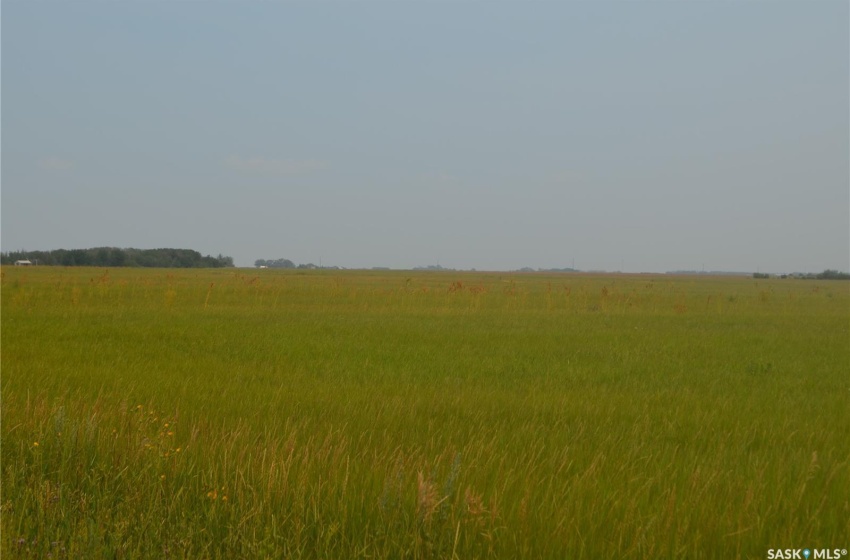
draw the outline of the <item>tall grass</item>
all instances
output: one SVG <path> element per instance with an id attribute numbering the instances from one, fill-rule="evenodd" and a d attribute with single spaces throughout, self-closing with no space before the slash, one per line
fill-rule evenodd
<path id="1" fill-rule="evenodd" d="M 850 380 L 850 294 L 843 282 L 678 277 L 368 272 L 189 271 L 66 269 L 2 269 L 2 555 L 27 558 L 492 558 L 761 558 L 770 547 L 846 547 L 850 538 Z"/>

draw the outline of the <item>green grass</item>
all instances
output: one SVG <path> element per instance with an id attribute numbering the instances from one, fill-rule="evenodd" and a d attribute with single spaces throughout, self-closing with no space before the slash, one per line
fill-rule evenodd
<path id="1" fill-rule="evenodd" d="M 299 558 L 765 558 L 769 548 L 847 548 L 850 539 L 850 291 L 846 282 L 699 277 L 451 273 L 114 270 L 5 267 L 2 280 L 2 528 L 0 555 L 16 558 Z"/>

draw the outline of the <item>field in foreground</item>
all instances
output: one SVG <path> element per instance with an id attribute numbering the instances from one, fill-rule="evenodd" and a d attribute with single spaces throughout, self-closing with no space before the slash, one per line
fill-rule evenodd
<path id="1" fill-rule="evenodd" d="M 2 558 L 190 558 L 763 558 L 774 548 L 849 548 L 850 534 L 850 296 L 847 282 L 693 277 L 452 273 L 115 270 L 5 267 L 2 271 Z"/>

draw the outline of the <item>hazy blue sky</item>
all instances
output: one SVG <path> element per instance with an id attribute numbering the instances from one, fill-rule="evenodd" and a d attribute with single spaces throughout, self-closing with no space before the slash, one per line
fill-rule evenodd
<path id="1" fill-rule="evenodd" d="M 364 1 L 322 2 L 79 1 L 2 1 L 2 250 L 99 247 L 183 247 L 232 257 L 244 267 L 260 257 L 351 267 L 441 265 L 448 267 L 507 270 L 525 266 L 642 271 L 683 269 L 807 271 L 850 267 L 850 9 L 847 1 L 787 2 Z"/>

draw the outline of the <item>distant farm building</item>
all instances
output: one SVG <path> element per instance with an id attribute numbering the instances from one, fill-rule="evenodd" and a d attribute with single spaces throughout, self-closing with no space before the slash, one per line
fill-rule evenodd
<path id="1" fill-rule="evenodd" d="M 28 260 L 18 260 L 13 264 L 16 266 L 30 266 L 34 263 Z"/>

